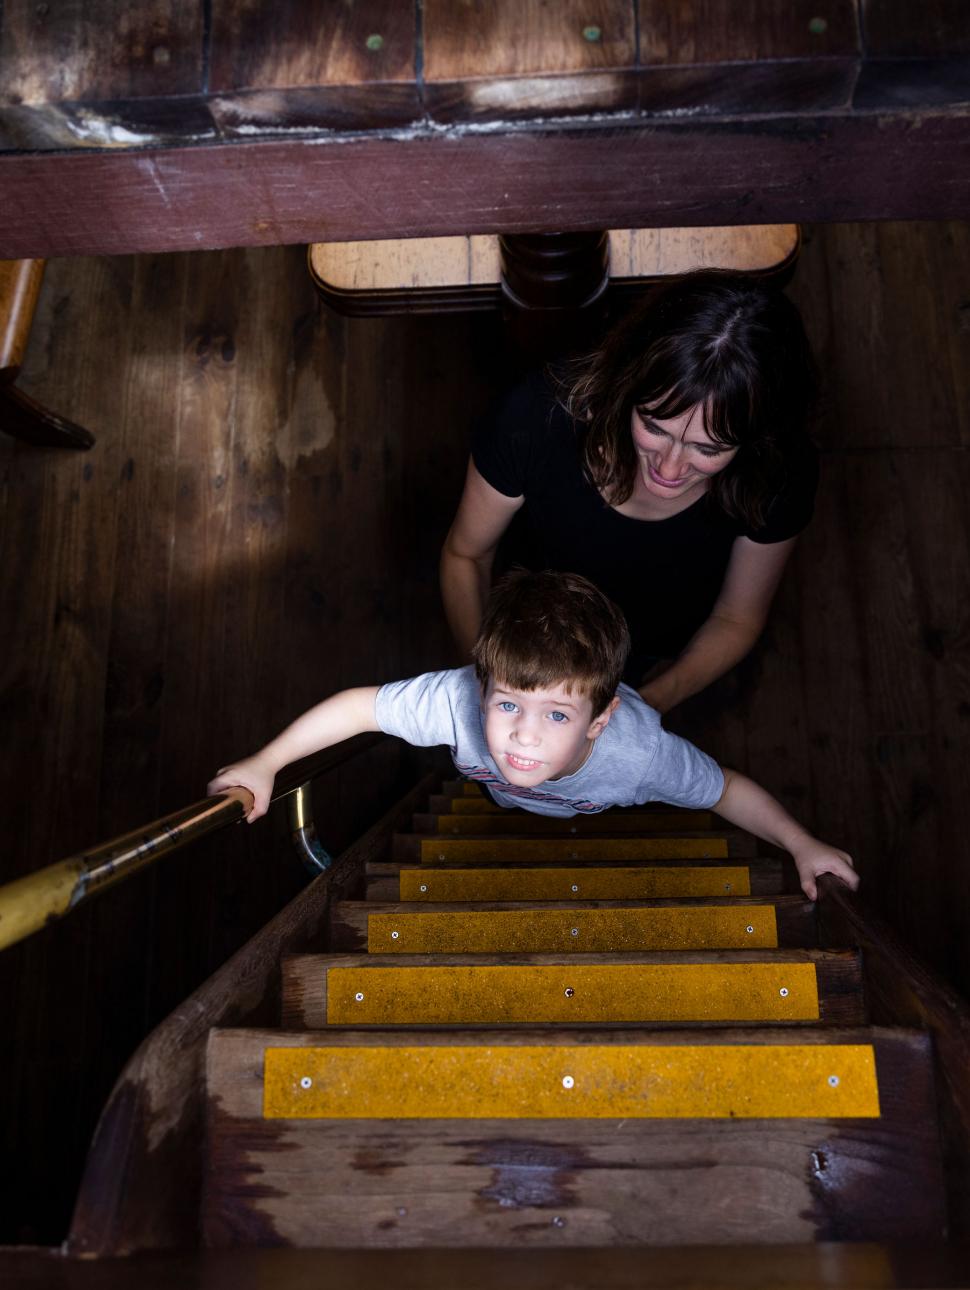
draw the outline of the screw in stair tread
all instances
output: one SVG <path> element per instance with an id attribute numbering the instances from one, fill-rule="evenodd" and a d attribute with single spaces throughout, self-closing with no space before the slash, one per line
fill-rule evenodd
<path id="1" fill-rule="evenodd" d="M 482 1032 L 421 1032 L 335 1031 L 322 1034 L 214 1031 L 208 1048 L 208 1152 L 203 1227 L 207 1245 L 251 1243 L 253 1231 L 272 1243 L 308 1246 L 643 1246 L 827 1240 L 934 1240 L 943 1235 L 944 1201 L 928 1039 L 917 1031 L 862 1030 L 798 1032 L 798 1046 L 826 1042 L 873 1045 L 879 1090 L 880 1119 L 648 1119 L 643 1118 L 505 1119 L 264 1119 L 262 1075 L 266 1048 L 382 1047 L 392 1063 L 395 1046 L 482 1044 Z M 558 1044 L 562 1053 L 578 1046 L 790 1043 L 791 1032 L 744 1030 L 689 1032 L 524 1032 L 488 1033 L 488 1046 Z"/>
<path id="2" fill-rule="evenodd" d="M 376 1026 L 585 1024 L 715 1025 L 749 1023 L 860 1025 L 866 1020 L 862 994 L 860 956 L 853 952 L 795 951 L 725 951 L 642 955 L 510 956 L 499 959 L 480 956 L 348 956 L 294 955 L 283 961 L 282 1022 L 289 1029 L 319 1029 L 330 1025 Z"/>
<path id="3" fill-rule="evenodd" d="M 383 906 L 365 901 L 339 903 L 332 912 L 330 949 L 344 951 L 366 949 L 372 953 L 537 953 L 616 952 L 658 949 L 774 948 L 779 945 L 808 946 L 818 944 L 814 905 L 799 896 L 782 896 L 764 900 L 747 898 L 652 900 L 633 902 L 511 902 L 495 906 L 474 904 L 422 906 L 404 905 Z"/>

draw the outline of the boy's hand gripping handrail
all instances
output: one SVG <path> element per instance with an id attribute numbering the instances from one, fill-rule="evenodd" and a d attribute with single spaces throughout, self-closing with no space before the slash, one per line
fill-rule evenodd
<path id="1" fill-rule="evenodd" d="M 0 887 L 0 950 L 7 948 L 70 912 L 89 897 L 161 857 L 229 824 L 245 818 L 253 808 L 253 796 L 246 788 L 235 788 L 191 804 L 120 837 L 53 864 Z M 317 776 L 383 740 L 383 735 L 359 736 L 286 768 L 286 772 L 279 776 L 273 795 L 274 801 L 298 791 Z"/>

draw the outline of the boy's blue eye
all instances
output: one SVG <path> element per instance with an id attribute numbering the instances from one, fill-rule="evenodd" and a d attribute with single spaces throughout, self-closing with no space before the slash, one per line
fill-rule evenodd
<path id="1" fill-rule="evenodd" d="M 498 705 L 500 710 L 507 713 L 515 712 L 516 706 L 512 701 L 501 701 Z"/>
<path id="2" fill-rule="evenodd" d="M 553 722 L 561 723 L 569 720 L 568 716 L 560 711 L 554 711 L 549 714 Z"/>

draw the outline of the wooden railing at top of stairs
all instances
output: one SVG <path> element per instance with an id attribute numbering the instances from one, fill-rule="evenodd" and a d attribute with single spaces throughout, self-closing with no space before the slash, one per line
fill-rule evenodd
<path id="1" fill-rule="evenodd" d="M 273 1025 L 278 1021 L 278 955 L 309 947 L 318 940 L 333 906 L 357 884 L 368 866 L 372 883 L 386 882 L 392 833 L 419 804 L 427 785 L 415 791 L 342 857 L 335 869 L 319 879 L 150 1037 L 128 1067 L 106 1110 L 94 1142 L 71 1233 L 72 1254 L 114 1254 L 191 1245 L 196 1241 L 201 1179 L 202 1052 L 211 1027 Z M 940 1077 L 938 1086 L 949 1184 L 951 1231 L 965 1239 L 970 1230 L 967 1182 L 970 1174 L 970 1021 L 965 1003 L 914 960 L 889 931 L 838 884 L 823 878 L 818 909 L 826 945 L 864 947 L 866 983 L 875 1022 L 926 1029 L 934 1040 Z M 842 1250 L 825 1266 L 839 1275 L 825 1285 L 855 1285 L 861 1269 L 850 1270 L 853 1256 Z M 869 1268 L 873 1285 L 917 1285 L 922 1279 L 906 1280 L 891 1258 L 880 1265 L 883 1281 Z M 565 1252 L 551 1251 L 548 1265 L 532 1250 L 529 1265 L 540 1278 Z M 258 1139 L 252 1139 L 240 1161 L 259 1171 Z M 256 1195 L 274 1192 L 270 1174 L 259 1177 Z M 336 929 L 354 924 L 352 909 L 335 917 Z M 502 1251 L 489 1251 L 487 1267 L 503 1267 Z M 428 866 L 428 874 L 444 873 L 436 852 Z M 312 989 L 302 994 L 300 1007 L 312 1007 Z M 801 1269 L 819 1266 L 809 1250 Z M 291 982 L 302 960 L 289 959 Z M 397 1251 L 406 1267 L 414 1252 Z M 625 1266 L 623 1252 L 615 1251 L 616 1267 Z M 751 1266 L 767 1266 L 762 1251 Z M 293 1025 L 293 1004 L 283 1020 Z M 461 1260 L 452 1250 L 443 1262 Z M 249 1237 L 258 1240 L 259 1221 Z M 440 1284 L 432 1274 L 423 1284 Z M 744 1278 L 723 1284 L 750 1284 Z M 380 1159 L 371 1164 L 380 1175 Z M 242 1177 L 243 1195 L 250 1189 Z"/>

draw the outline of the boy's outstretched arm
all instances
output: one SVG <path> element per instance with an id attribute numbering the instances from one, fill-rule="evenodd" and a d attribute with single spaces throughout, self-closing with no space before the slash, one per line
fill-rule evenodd
<path id="1" fill-rule="evenodd" d="M 795 862 L 803 891 L 812 901 L 817 898 L 816 880 L 819 874 L 832 873 L 853 890 L 859 886 L 859 878 L 848 855 L 812 836 L 785 811 L 781 804 L 755 782 L 733 770 L 723 769 L 725 780 L 723 794 L 713 809 L 728 821 L 766 841 L 789 851 Z"/>
<path id="2" fill-rule="evenodd" d="M 282 767 L 357 734 L 379 729 L 375 716 L 375 701 L 379 686 L 371 686 L 342 691 L 307 711 L 255 754 L 222 768 L 207 786 L 207 795 L 213 795 L 233 786 L 243 786 L 253 793 L 254 805 L 246 820 L 251 823 L 264 815 L 269 805 L 275 776 Z"/>

